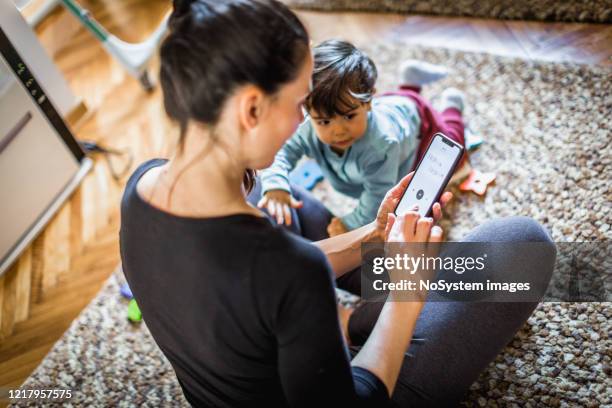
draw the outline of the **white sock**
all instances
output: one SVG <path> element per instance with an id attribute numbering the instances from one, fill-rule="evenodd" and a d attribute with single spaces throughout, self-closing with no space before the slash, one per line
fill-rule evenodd
<path id="1" fill-rule="evenodd" d="M 458 110 L 463 113 L 465 106 L 465 94 L 457 88 L 452 87 L 444 89 L 441 95 L 438 110 L 441 112 L 449 108 L 454 108 Z"/>
<path id="2" fill-rule="evenodd" d="M 443 66 L 429 63 L 424 61 L 410 59 L 403 62 L 400 67 L 399 74 L 402 85 L 416 86 L 420 87 L 427 84 L 440 80 L 448 75 L 448 69 Z"/>

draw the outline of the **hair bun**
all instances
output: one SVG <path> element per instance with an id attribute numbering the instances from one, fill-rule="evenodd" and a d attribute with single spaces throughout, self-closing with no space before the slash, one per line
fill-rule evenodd
<path id="1" fill-rule="evenodd" d="M 191 4 L 198 0 L 173 0 L 174 9 L 173 14 L 172 12 L 173 17 L 179 17 L 189 12 L 191 8 Z"/>

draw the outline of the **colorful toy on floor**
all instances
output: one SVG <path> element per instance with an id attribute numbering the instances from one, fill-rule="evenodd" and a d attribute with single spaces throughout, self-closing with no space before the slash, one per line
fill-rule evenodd
<path id="1" fill-rule="evenodd" d="M 133 299 L 133 295 L 131 290 L 128 284 L 126 283 L 125 283 L 121 286 L 120 290 L 120 294 L 124 297 L 129 300 Z"/>
<path id="2" fill-rule="evenodd" d="M 472 169 L 471 165 L 468 159 L 456 170 L 448 184 L 450 186 L 457 186 L 464 180 L 468 177 Z"/>
<path id="3" fill-rule="evenodd" d="M 138 323 L 142 321 L 142 314 L 137 304 L 135 299 L 131 299 L 128 305 L 128 320 L 135 323 Z"/>
<path id="4" fill-rule="evenodd" d="M 471 128 L 467 127 L 465 131 L 465 145 L 467 150 L 470 151 L 475 149 L 479 147 L 483 142 L 483 138 L 479 135 L 474 132 Z"/>
<path id="5" fill-rule="evenodd" d="M 308 160 L 300 165 L 290 173 L 289 178 L 292 183 L 300 186 L 308 190 L 312 190 L 317 183 L 323 179 L 323 175 L 321 170 L 316 161 L 312 160 Z"/>
<path id="6" fill-rule="evenodd" d="M 496 177 L 495 173 L 484 173 L 479 171 L 473 168 L 466 180 L 459 185 L 459 189 L 462 191 L 472 191 L 477 194 L 481 196 L 485 194 L 489 184 L 493 183 Z"/>

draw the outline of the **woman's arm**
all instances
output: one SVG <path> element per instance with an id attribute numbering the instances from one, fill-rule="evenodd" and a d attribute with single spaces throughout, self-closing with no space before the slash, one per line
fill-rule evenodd
<path id="1" fill-rule="evenodd" d="M 387 301 L 383 307 L 376 324 L 366 342 L 351 362 L 352 366 L 361 367 L 368 370 L 384 383 L 390 396 L 391 396 L 398 378 L 405 354 L 409 346 L 417 319 L 423 306 L 423 302 Z"/>
<path id="2" fill-rule="evenodd" d="M 337 278 L 359 266 L 361 261 L 361 242 L 378 242 L 382 241 L 382 237 L 376 221 L 375 221 L 352 231 L 313 243 L 320 248 L 326 256 L 329 263 Z"/>
<path id="3" fill-rule="evenodd" d="M 266 278 L 254 280 L 255 292 L 264 296 L 257 296 L 258 310 L 264 311 L 262 321 L 274 333 L 278 347 L 276 357 L 279 377 L 283 390 L 283 398 L 292 406 L 308 407 L 325 406 L 344 406 L 356 396 L 359 400 L 372 402 L 372 406 L 383 406 L 388 399 L 387 386 L 372 373 L 363 373 L 364 369 L 351 367 L 338 323 L 333 277 L 322 253 L 310 245 L 301 241 L 292 249 L 277 246 L 278 251 L 259 255 L 254 263 L 254 270 L 267 270 L 272 265 L 284 273 L 271 275 Z M 256 274 L 263 278 L 265 274 Z"/>
<path id="4" fill-rule="evenodd" d="M 419 293 L 418 300 L 395 299 L 393 291 L 391 292 L 367 341 L 352 361 L 352 365 L 366 369 L 375 375 L 386 385 L 389 395 L 393 393 L 406 351 L 410 343 L 417 319 L 423 306 L 426 293 Z M 442 228 L 433 225 L 433 220 L 426 218 L 420 218 L 417 212 L 410 212 L 403 216 L 397 217 L 397 221 L 393 223 L 388 241 L 393 242 L 435 243 L 433 247 L 442 240 Z M 394 272 L 390 270 L 390 277 L 393 281 Z"/>

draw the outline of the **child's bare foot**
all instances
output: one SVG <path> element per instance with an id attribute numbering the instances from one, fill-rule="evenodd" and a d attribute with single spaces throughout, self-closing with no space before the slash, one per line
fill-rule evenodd
<path id="1" fill-rule="evenodd" d="M 448 75 L 448 69 L 443 66 L 429 63 L 424 61 L 410 59 L 404 61 L 401 65 L 399 74 L 401 83 L 406 86 L 421 87 L 424 85 L 440 80 Z"/>

